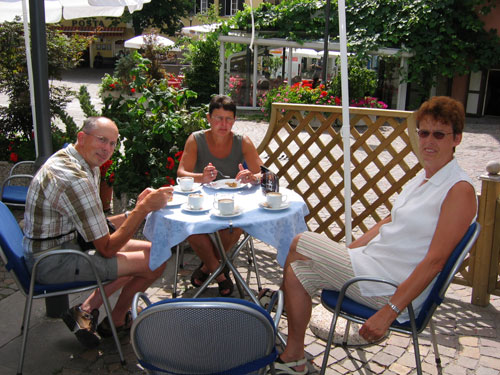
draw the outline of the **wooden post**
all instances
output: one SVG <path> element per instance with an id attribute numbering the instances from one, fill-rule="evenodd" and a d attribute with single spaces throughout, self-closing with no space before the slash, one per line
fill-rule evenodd
<path id="1" fill-rule="evenodd" d="M 471 303 L 475 305 L 482 306 L 488 305 L 490 296 L 489 281 L 490 277 L 489 273 L 492 260 L 498 258 L 492 256 L 493 247 L 497 199 L 500 195 L 500 175 L 483 175 L 479 178 L 482 180 L 481 196 L 479 202 L 478 221 L 482 227 L 476 244 L 473 265 L 473 269 L 472 296 Z"/>

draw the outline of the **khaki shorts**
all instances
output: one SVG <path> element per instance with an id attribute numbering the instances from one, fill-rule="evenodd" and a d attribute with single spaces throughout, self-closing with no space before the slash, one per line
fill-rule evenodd
<path id="1" fill-rule="evenodd" d="M 37 268 L 37 275 L 36 282 L 44 284 L 64 283 L 82 281 L 96 281 L 90 265 L 84 258 L 78 255 L 67 254 L 56 255 L 46 258 L 40 262 Z M 86 252 L 90 256 L 98 274 L 102 281 L 109 280 L 115 280 L 117 277 L 117 257 L 105 258 L 93 249 Z M 66 249 L 81 250 L 76 242 L 69 241 L 57 247 L 61 249 Z M 34 261 L 26 261 L 27 265 L 31 272 Z"/>
<path id="2" fill-rule="evenodd" d="M 295 274 L 308 293 L 311 297 L 323 289 L 329 289 L 339 291 L 344 283 L 355 276 L 353 270 L 348 250 L 345 245 L 339 244 L 333 241 L 326 236 L 315 232 L 304 232 L 299 239 L 297 246 L 297 252 L 309 258 L 309 260 L 303 261 L 294 261 L 291 266 Z M 363 297 L 357 284 L 352 284 L 347 290 L 346 295 L 350 298 L 358 302 L 376 309 L 380 308 L 386 304 L 390 296 Z"/>

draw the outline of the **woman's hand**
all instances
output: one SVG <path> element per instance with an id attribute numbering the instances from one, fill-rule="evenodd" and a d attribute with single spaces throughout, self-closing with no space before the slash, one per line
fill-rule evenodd
<path id="1" fill-rule="evenodd" d="M 397 318 L 397 314 L 387 305 L 385 305 L 364 323 L 360 329 L 359 334 L 366 340 L 370 342 L 376 341 L 383 337 L 389 328 L 393 321 Z"/>
<path id="2" fill-rule="evenodd" d="M 213 163 L 209 163 L 204 169 L 202 175 L 202 183 L 207 183 L 211 182 L 215 180 L 217 176 L 217 169 L 211 164 Z"/>
<path id="3" fill-rule="evenodd" d="M 245 170 L 243 166 L 241 163 L 237 166 L 239 167 L 239 172 L 236 177 L 236 180 L 241 181 L 241 183 L 250 183 L 255 184 L 259 182 L 259 180 L 257 176 L 253 174 L 250 170 L 246 169 Z"/>

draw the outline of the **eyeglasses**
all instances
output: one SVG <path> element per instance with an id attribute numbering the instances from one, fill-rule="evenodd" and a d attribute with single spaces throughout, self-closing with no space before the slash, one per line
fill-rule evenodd
<path id="1" fill-rule="evenodd" d="M 447 135 L 454 134 L 453 132 L 445 133 L 441 131 L 434 131 L 432 132 L 427 130 L 423 130 L 417 129 L 417 133 L 419 137 L 423 139 L 428 137 L 428 136 L 432 134 L 432 135 L 436 140 L 440 140 L 442 139 Z"/>
<path id="2" fill-rule="evenodd" d="M 231 117 L 214 116 L 210 118 L 216 123 L 221 123 L 225 121 L 225 122 L 229 124 L 233 124 L 235 122 L 235 118 Z"/>
<path id="3" fill-rule="evenodd" d="M 109 141 L 106 137 L 100 136 L 95 135 L 90 133 L 84 132 L 86 134 L 95 137 L 97 140 L 98 138 L 99 143 L 104 146 L 109 144 L 112 148 L 115 148 L 117 146 L 117 142 L 115 141 Z"/>

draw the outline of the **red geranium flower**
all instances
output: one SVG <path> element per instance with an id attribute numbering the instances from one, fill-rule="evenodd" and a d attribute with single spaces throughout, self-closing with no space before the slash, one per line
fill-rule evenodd
<path id="1" fill-rule="evenodd" d="M 164 177 L 166 178 L 167 182 L 167 186 L 171 186 L 175 185 L 175 180 L 173 180 L 173 178 L 169 176 Z"/>
<path id="2" fill-rule="evenodd" d="M 341 99 L 339 97 L 335 97 L 335 104 L 337 105 L 341 105 Z"/>
<path id="3" fill-rule="evenodd" d="M 167 159 L 167 162 L 166 167 L 168 170 L 172 170 L 174 168 L 175 164 L 175 162 L 173 158 L 169 156 Z"/>
<path id="4" fill-rule="evenodd" d="M 182 157 L 183 153 L 183 151 L 177 151 L 179 152 L 175 153 L 174 158 L 175 156 L 176 160 L 180 161 Z"/>
<path id="5" fill-rule="evenodd" d="M 113 171 L 109 176 L 108 178 L 108 182 L 109 184 L 113 184 L 114 183 L 115 175 Z"/>
<path id="6" fill-rule="evenodd" d="M 14 162 L 15 164 L 18 160 L 18 155 L 16 153 L 12 152 L 10 155 L 10 161 Z"/>
<path id="7" fill-rule="evenodd" d="M 135 88 L 131 88 L 131 91 L 130 89 L 131 93 L 135 93 L 136 92 Z"/>

